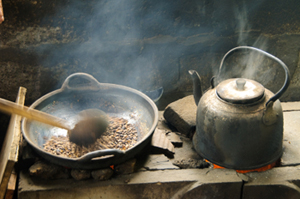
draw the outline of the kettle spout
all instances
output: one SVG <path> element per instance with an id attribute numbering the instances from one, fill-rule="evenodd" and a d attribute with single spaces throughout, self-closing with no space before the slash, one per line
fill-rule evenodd
<path id="1" fill-rule="evenodd" d="M 198 105 L 199 101 L 202 96 L 203 93 L 201 85 L 201 79 L 198 73 L 194 70 L 190 70 L 188 71 L 192 78 L 193 82 L 193 94 L 196 105 Z"/>

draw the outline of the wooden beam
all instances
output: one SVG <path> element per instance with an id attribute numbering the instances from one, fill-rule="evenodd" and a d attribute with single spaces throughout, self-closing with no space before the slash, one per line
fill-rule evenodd
<path id="1" fill-rule="evenodd" d="M 16 188 L 17 180 L 17 174 L 14 169 L 13 170 L 9 179 L 7 189 L 5 195 L 5 199 L 13 199 Z"/>
<path id="2" fill-rule="evenodd" d="M 13 170 L 15 164 L 18 160 L 19 150 L 19 145 L 21 134 L 21 121 L 22 117 L 14 114 L 11 117 L 7 132 L 4 141 L 0 155 L 0 183 L 1 181 L 0 188 L 0 199 L 3 199 L 5 195 L 10 177 Z M 21 104 L 19 105 L 24 105 L 25 100 L 26 88 L 22 87 L 20 87 L 16 101 L 16 103 Z"/>

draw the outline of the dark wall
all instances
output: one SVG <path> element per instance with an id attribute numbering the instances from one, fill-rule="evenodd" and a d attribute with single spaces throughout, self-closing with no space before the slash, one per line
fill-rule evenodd
<path id="1" fill-rule="evenodd" d="M 286 63 L 290 70 L 292 81 L 289 89 L 281 99 L 283 101 L 299 100 L 299 66 L 298 62 L 300 41 L 299 37 L 300 29 L 299 0 L 247 0 L 243 1 L 235 0 L 216 1 L 212 0 L 172 0 L 128 0 L 124 1 L 94 0 L 87 1 L 79 0 L 3 0 L 5 20 L 0 26 L 0 97 L 15 101 L 19 86 L 27 87 L 26 105 L 29 105 L 41 96 L 60 87 L 67 76 L 76 72 L 85 72 L 91 74 L 99 81 L 126 85 L 141 90 L 150 90 L 163 86 L 165 91 L 163 98 L 168 98 L 174 99 L 191 92 L 192 86 L 187 71 L 192 68 L 198 71 L 202 77 L 204 88 L 208 88 L 210 78 L 216 74 L 222 57 L 231 48 L 241 45 L 255 46 L 275 55 Z M 250 58 L 258 62 L 247 61 L 246 65 L 253 69 L 250 78 L 258 78 L 268 88 L 275 92 L 281 87 L 284 80 L 283 70 L 275 63 L 269 60 L 259 62 L 255 54 Z M 241 62 L 237 58 L 242 57 L 237 53 L 229 60 L 226 68 L 234 67 L 232 63 L 239 67 Z M 1 115 L 1 120 L 4 126 L 8 120 L 7 116 Z"/>

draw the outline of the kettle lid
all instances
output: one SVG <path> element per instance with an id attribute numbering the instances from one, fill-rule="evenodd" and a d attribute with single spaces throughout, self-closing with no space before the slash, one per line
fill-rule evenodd
<path id="1" fill-rule="evenodd" d="M 236 78 L 234 79 L 228 79 L 222 82 L 217 86 L 216 91 L 218 96 L 222 99 L 228 102 L 236 104 L 245 104 L 252 103 L 259 100 L 260 99 L 264 96 L 265 88 L 259 83 L 255 81 L 249 79 L 241 78 Z"/>

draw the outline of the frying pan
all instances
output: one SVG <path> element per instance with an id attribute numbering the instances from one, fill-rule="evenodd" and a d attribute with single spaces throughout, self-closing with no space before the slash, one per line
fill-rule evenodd
<path id="1" fill-rule="evenodd" d="M 110 149 L 99 150 L 88 153 L 78 158 L 72 158 L 55 155 L 45 151 L 42 146 L 52 136 L 67 135 L 67 131 L 62 129 L 24 118 L 22 122 L 22 132 L 26 140 L 40 156 L 53 163 L 70 168 L 83 169 L 97 169 L 119 164 L 128 160 L 141 152 L 144 147 L 148 144 L 157 125 L 158 121 L 158 110 L 153 100 L 143 93 L 132 88 L 116 84 L 100 83 L 91 75 L 84 73 L 75 73 L 66 78 L 61 88 L 43 96 L 33 103 L 30 107 L 64 119 L 72 122 L 75 115 L 82 110 L 93 108 L 97 108 L 104 111 L 109 116 L 114 116 L 126 119 L 135 126 L 138 132 L 138 141 L 134 146 L 126 150 Z M 157 92 L 151 93 L 159 97 L 162 95 L 162 89 Z"/>

